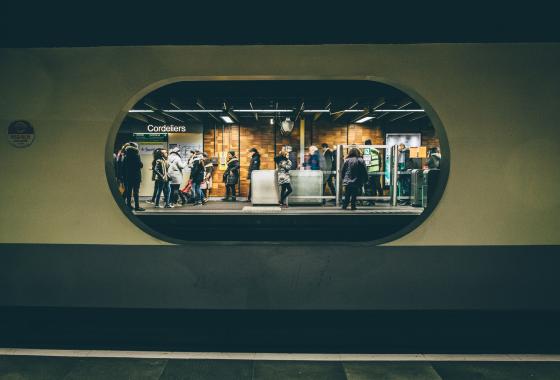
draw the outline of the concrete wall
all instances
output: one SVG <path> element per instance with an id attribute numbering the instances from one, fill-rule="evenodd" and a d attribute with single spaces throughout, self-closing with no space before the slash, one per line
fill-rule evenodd
<path id="1" fill-rule="evenodd" d="M 405 90 L 413 90 L 433 107 L 446 129 L 452 155 L 450 174 L 446 192 L 432 215 L 417 229 L 390 245 L 408 245 L 559 244 L 558 219 L 560 208 L 560 166 L 556 165 L 560 133 L 558 113 L 560 106 L 560 44 L 431 44 L 427 45 L 320 46 L 120 47 L 0 50 L 0 124 L 4 128 L 15 119 L 28 119 L 36 128 L 36 140 L 30 148 L 17 149 L 10 146 L 4 137 L 0 143 L 1 202 L 0 225 L 0 243 L 43 243 L 166 244 L 139 230 L 116 206 L 105 177 L 105 151 L 108 138 L 134 102 L 154 88 L 177 79 L 380 79 Z"/>

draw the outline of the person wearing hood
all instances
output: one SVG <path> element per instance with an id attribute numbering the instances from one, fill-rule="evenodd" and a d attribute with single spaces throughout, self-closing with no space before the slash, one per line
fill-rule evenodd
<path id="1" fill-rule="evenodd" d="M 134 198 L 135 205 L 134 210 L 139 211 L 144 211 L 144 209 L 140 207 L 139 202 L 139 194 L 138 194 L 141 181 L 141 171 L 143 164 L 140 158 L 139 152 L 137 144 L 132 142 L 128 144 L 124 151 L 124 156 L 122 162 L 122 176 L 125 189 L 125 198 L 127 206 L 132 209 L 131 197 Z"/>
<path id="2" fill-rule="evenodd" d="M 225 173 L 224 171 L 223 179 L 226 186 L 226 197 L 222 199 L 225 201 L 229 201 L 231 196 L 231 201 L 236 201 L 236 192 L 235 187 L 239 180 L 239 172 L 240 166 L 239 161 L 235 154 L 235 151 L 228 151 L 227 167 Z"/>
<path id="3" fill-rule="evenodd" d="M 168 173 L 169 181 L 170 185 L 171 195 L 170 203 L 176 205 L 177 205 L 180 197 L 181 201 L 181 205 L 185 205 L 187 200 L 183 193 L 179 191 L 180 187 L 183 182 L 183 169 L 185 169 L 188 163 L 184 163 L 180 155 L 180 149 L 176 147 L 172 149 L 171 148 L 168 160 L 168 166 L 169 164 Z"/>
<path id="4" fill-rule="evenodd" d="M 341 174 L 345 188 L 344 199 L 342 209 L 347 209 L 348 205 L 351 204 L 351 210 L 356 210 L 356 200 L 358 193 L 362 187 L 367 181 L 368 175 L 365 162 L 361 156 L 361 152 L 356 148 L 351 148 L 346 159 L 342 167 Z"/>
<path id="5" fill-rule="evenodd" d="M 260 163 L 261 165 L 260 155 L 257 149 L 253 147 L 249 151 L 250 157 L 250 161 L 248 170 L 248 174 L 247 178 L 249 183 L 249 187 L 248 200 L 250 203 L 251 199 L 252 189 L 251 180 L 251 176 L 253 171 L 256 170 L 260 170 Z"/>
<path id="6" fill-rule="evenodd" d="M 278 174 L 277 179 L 280 186 L 280 206 L 287 207 L 286 200 L 288 196 L 292 192 L 290 172 L 292 165 L 292 163 L 289 158 L 289 152 L 283 148 L 275 159 L 278 169 Z"/>

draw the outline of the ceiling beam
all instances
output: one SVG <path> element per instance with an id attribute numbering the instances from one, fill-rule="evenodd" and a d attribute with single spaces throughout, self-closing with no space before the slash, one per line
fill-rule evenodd
<path id="1" fill-rule="evenodd" d="M 395 109 L 402 109 L 413 103 L 411 100 L 407 100 L 400 103 L 402 104 L 397 108 Z M 380 119 L 382 118 L 391 112 L 385 112 L 375 118 Z"/>
<path id="2" fill-rule="evenodd" d="M 403 118 L 415 113 L 416 112 L 409 112 L 407 113 L 402 113 L 402 114 L 392 118 L 388 121 L 393 122 L 395 121 Z"/>
<path id="3" fill-rule="evenodd" d="M 256 121 L 258 121 L 258 113 L 255 112 L 254 115 Z M 254 108 L 252 104 L 252 101 L 250 101 L 249 104 L 250 104 L 250 108 L 254 110 Z"/>
<path id="4" fill-rule="evenodd" d="M 355 108 L 358 104 L 358 102 L 354 102 L 351 106 L 348 107 L 343 110 L 332 113 L 331 112 L 331 116 L 334 115 L 336 115 L 333 117 L 333 121 L 335 121 L 344 115 L 344 110 L 350 110 Z"/>
<path id="5" fill-rule="evenodd" d="M 205 106 L 199 98 L 197 98 L 196 101 L 196 105 L 201 109 L 206 110 Z M 210 116 L 218 122 L 223 124 L 224 122 L 220 119 L 219 119 L 214 115 L 212 113 L 208 113 Z"/>
<path id="6" fill-rule="evenodd" d="M 421 114 L 415 117 L 409 119 L 408 121 L 411 122 L 418 120 L 427 116 L 427 114 L 425 113 L 421 113 Z"/>
<path id="7" fill-rule="evenodd" d="M 143 115 L 138 113 L 128 113 L 128 117 L 132 118 L 145 123 L 148 124 L 149 122 L 148 118 L 145 118 L 147 117 Z"/>
<path id="8" fill-rule="evenodd" d="M 303 101 L 304 100 L 302 100 L 299 108 L 295 114 L 294 120 L 294 123 L 298 120 L 303 112 L 305 105 Z"/>
<path id="9" fill-rule="evenodd" d="M 314 122 L 318 120 L 321 116 L 322 114 L 323 113 L 319 112 L 314 115 L 313 120 Z M 329 109 L 330 111 L 330 107 L 332 103 L 329 98 L 327 105 L 325 105 L 323 109 Z"/>
<path id="10" fill-rule="evenodd" d="M 161 122 L 167 123 L 169 118 L 170 119 L 171 119 L 179 122 L 185 125 L 185 121 L 177 117 L 165 112 L 159 107 L 158 107 L 149 101 L 144 101 L 144 104 L 148 107 L 153 110 L 155 114 L 165 119 Z M 153 118 L 153 119 L 161 121 L 161 120 L 157 118 L 150 114 L 147 114 L 147 116 Z"/>
<path id="11" fill-rule="evenodd" d="M 228 107 L 226 101 L 223 101 L 223 108 L 224 112 L 228 115 L 237 123 L 241 122 L 240 121 L 240 118 L 234 113 L 233 108 L 234 107 Z"/>
<path id="12" fill-rule="evenodd" d="M 177 109 L 184 109 L 184 107 L 180 106 L 178 101 L 174 100 L 176 99 L 171 99 L 170 104 Z M 185 114 L 194 120 L 198 122 L 201 122 L 201 120 L 196 116 L 191 113 L 185 112 L 183 113 Z"/>

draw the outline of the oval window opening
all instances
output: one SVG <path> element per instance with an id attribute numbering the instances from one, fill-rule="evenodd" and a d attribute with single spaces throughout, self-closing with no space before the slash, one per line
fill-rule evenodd
<path id="1" fill-rule="evenodd" d="M 111 141 L 112 161 L 108 168 L 108 179 L 118 204 L 137 225 L 161 239 L 179 243 L 190 241 L 364 241 L 383 242 L 405 234 L 422 222 L 435 206 L 442 194 L 449 168 L 449 149 L 444 132 L 435 114 L 424 101 L 387 84 L 369 81 L 284 81 L 242 81 L 178 82 L 164 86 L 142 97 L 127 113 Z"/>

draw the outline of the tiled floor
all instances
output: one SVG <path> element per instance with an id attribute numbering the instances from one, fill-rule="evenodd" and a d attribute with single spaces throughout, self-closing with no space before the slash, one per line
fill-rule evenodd
<path id="1" fill-rule="evenodd" d="M 223 360 L 193 359 L 186 360 L 174 359 L 106 358 L 80 357 L 10 356 L 0 356 L 0 379 L 102 379 L 106 380 L 117 379 L 286 379 L 315 379 L 328 380 L 347 379 L 351 380 L 374 379 L 417 379 L 421 380 L 444 379 L 463 379 L 467 380 L 484 379 L 506 379 L 510 380 L 525 379 L 560 379 L 560 362 L 522 362 L 518 361 L 502 362 L 389 362 L 380 361 L 368 362 L 339 361 Z"/>

